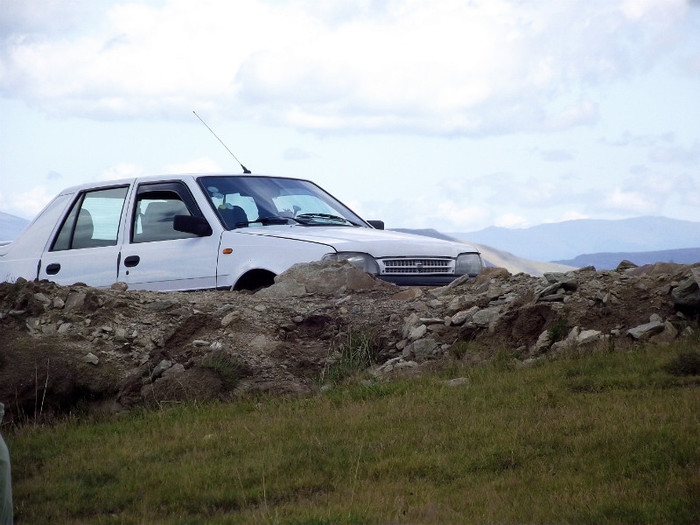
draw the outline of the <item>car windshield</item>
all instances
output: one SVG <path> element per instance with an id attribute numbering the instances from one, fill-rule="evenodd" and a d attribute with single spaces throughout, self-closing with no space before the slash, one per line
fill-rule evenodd
<path id="1" fill-rule="evenodd" d="M 260 226 L 293 223 L 309 226 L 359 226 L 366 227 L 366 223 L 349 209 L 315 184 L 305 180 L 255 176 L 205 176 L 198 179 L 199 183 L 226 227 L 232 229 L 249 226 Z"/>

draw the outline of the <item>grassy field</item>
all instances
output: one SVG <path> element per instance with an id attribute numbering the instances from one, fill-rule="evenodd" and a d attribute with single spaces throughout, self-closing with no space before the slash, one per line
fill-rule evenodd
<path id="1" fill-rule="evenodd" d="M 225 404 L 177 406 L 151 412 L 137 412 L 102 421 L 74 419 L 51 426 L 24 425 L 4 435 L 12 454 L 17 524 L 69 523 L 295 523 L 700 523 L 700 378 L 697 374 L 698 342 L 678 346 L 573 355 L 518 369 L 507 357 L 479 367 L 454 366 L 434 376 L 383 383 L 354 381 L 307 399 L 264 398 Z M 459 376 L 469 381 L 452 387 L 446 381 Z"/>

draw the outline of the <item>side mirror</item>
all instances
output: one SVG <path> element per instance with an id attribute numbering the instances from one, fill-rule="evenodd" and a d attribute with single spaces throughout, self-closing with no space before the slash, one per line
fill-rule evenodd
<path id="1" fill-rule="evenodd" d="M 189 233 L 202 237 L 212 235 L 213 232 L 208 222 L 203 217 L 199 217 L 186 215 L 175 215 L 173 219 L 173 226 L 174 230 L 182 232 Z"/>
<path id="2" fill-rule="evenodd" d="M 373 227 L 376 229 L 380 230 L 384 230 L 385 224 L 384 226 L 384 221 L 380 220 L 368 220 L 367 222 Z"/>

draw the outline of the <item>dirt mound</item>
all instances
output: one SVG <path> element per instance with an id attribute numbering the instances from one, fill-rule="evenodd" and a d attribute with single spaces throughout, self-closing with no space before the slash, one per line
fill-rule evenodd
<path id="1" fill-rule="evenodd" d="M 700 267 L 668 264 L 639 267 L 623 265 L 615 271 L 597 272 L 591 268 L 537 278 L 491 267 L 476 279 L 463 279 L 441 288 L 403 288 L 382 282 L 345 263 L 302 264 L 277 277 L 275 285 L 256 293 L 219 291 L 157 293 L 129 291 L 119 282 L 110 289 L 94 289 L 79 284 L 63 287 L 47 282 L 0 283 L 0 401 L 5 403 L 7 420 L 19 422 L 77 411 L 116 411 L 138 406 L 232 398 L 258 392 L 281 394 L 308 394 L 321 388 L 324 375 L 352 334 L 369 334 L 376 350 L 372 372 L 377 376 L 433 368 L 452 359 L 481 360 L 498 348 L 508 347 L 523 362 L 573 346 L 589 348 L 649 340 L 671 340 L 695 332 L 700 310 Z"/>

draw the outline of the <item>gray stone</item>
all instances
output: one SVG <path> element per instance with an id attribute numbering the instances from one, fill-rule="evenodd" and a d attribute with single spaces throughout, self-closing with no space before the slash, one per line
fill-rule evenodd
<path id="1" fill-rule="evenodd" d="M 681 282 L 672 290 L 671 294 L 677 306 L 684 307 L 689 307 L 696 308 L 700 307 L 700 268 L 692 268 L 691 277 Z"/>
<path id="2" fill-rule="evenodd" d="M 34 298 L 39 302 L 45 307 L 46 307 L 50 306 L 52 302 L 50 298 L 49 298 L 44 294 L 39 292 L 34 294 Z"/>
<path id="3" fill-rule="evenodd" d="M 538 354 L 543 352 L 547 350 L 552 344 L 549 331 L 545 330 L 539 335 L 537 340 L 533 346 L 531 350 L 531 354 Z"/>
<path id="4" fill-rule="evenodd" d="M 445 381 L 445 385 L 449 387 L 469 386 L 469 379 L 465 377 L 458 377 L 460 378 L 456 378 L 449 380 Z"/>
<path id="5" fill-rule="evenodd" d="M 86 297 L 86 293 L 82 292 L 71 292 L 67 298 L 65 302 L 64 309 L 68 311 L 81 308 L 84 304 Z"/>
<path id="6" fill-rule="evenodd" d="M 639 266 L 634 263 L 628 260 L 622 260 L 618 265 L 615 270 L 619 272 L 625 271 L 631 269 L 637 268 Z"/>
<path id="7" fill-rule="evenodd" d="M 64 300 L 62 298 L 58 297 L 54 297 L 52 303 L 53 308 L 60 309 L 64 308 L 65 304 Z"/>
<path id="8" fill-rule="evenodd" d="M 425 335 L 427 331 L 427 327 L 425 324 L 421 324 L 421 325 L 414 327 L 409 331 L 408 338 L 410 340 L 416 340 L 421 338 Z"/>
<path id="9" fill-rule="evenodd" d="M 499 318 L 500 314 L 500 308 L 496 307 L 490 307 L 478 311 L 473 314 L 471 322 L 480 327 L 489 327 Z"/>
<path id="10" fill-rule="evenodd" d="M 576 339 L 576 343 L 579 345 L 584 345 L 600 341 L 603 339 L 603 335 L 601 331 L 589 329 L 591 330 L 584 330 L 580 332 Z"/>
<path id="11" fill-rule="evenodd" d="M 185 372 L 185 368 L 183 364 L 177 363 L 166 369 L 162 371 L 162 378 L 170 378 L 177 375 Z"/>
<path id="12" fill-rule="evenodd" d="M 94 365 L 98 365 L 99 363 L 99 358 L 92 353 L 88 353 L 83 357 L 83 361 L 90 364 Z"/>
<path id="13" fill-rule="evenodd" d="M 659 321 L 651 321 L 651 322 L 638 326 L 628 330 L 627 334 L 636 340 L 644 340 L 654 335 L 661 333 L 664 329 L 664 324 Z"/>
<path id="14" fill-rule="evenodd" d="M 403 349 L 402 356 L 405 358 L 413 357 L 417 360 L 423 360 L 432 357 L 438 349 L 439 347 L 436 341 L 431 338 L 423 338 L 425 339 L 420 339 L 409 344 Z"/>
<path id="15" fill-rule="evenodd" d="M 240 315 L 238 311 L 231 311 L 224 316 L 221 321 L 221 327 L 225 327 L 232 323 L 233 321 L 238 319 Z"/>
<path id="16" fill-rule="evenodd" d="M 478 306 L 474 306 L 467 310 L 462 310 L 453 315 L 450 319 L 450 323 L 455 326 L 458 326 L 463 324 L 479 310 Z"/>
<path id="17" fill-rule="evenodd" d="M 163 373 L 173 365 L 172 361 L 164 359 L 152 370 L 151 377 L 154 379 L 160 377 Z"/>

